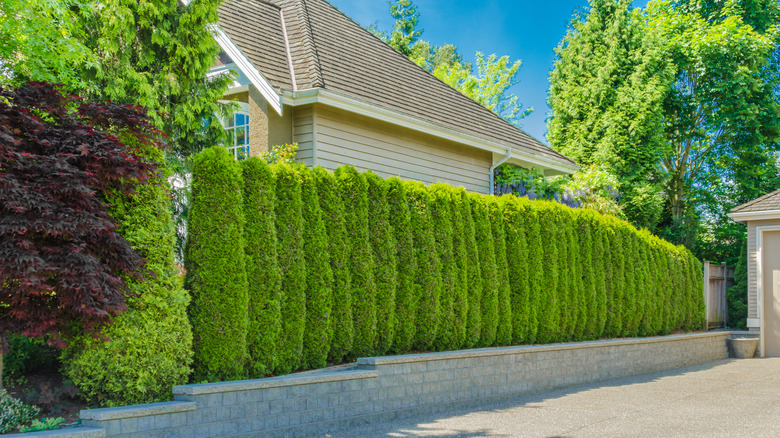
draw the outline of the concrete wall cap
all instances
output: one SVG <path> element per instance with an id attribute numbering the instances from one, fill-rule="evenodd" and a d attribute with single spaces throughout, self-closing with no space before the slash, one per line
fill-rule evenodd
<path id="1" fill-rule="evenodd" d="M 85 420 L 102 421 L 167 414 L 191 411 L 196 410 L 196 402 L 189 402 L 174 401 L 170 402 L 153 403 L 110 408 L 90 409 L 80 411 L 80 419 Z"/>
<path id="2" fill-rule="evenodd" d="M 239 391 L 252 390 L 310 384 L 331 382 L 360 379 L 376 378 L 379 374 L 375 371 L 355 370 L 345 371 L 296 375 L 290 375 L 250 380 L 199 384 L 176 386 L 173 389 L 173 395 L 200 395 Z"/>
<path id="3" fill-rule="evenodd" d="M 36 432 L 30 432 L 22 434 L 17 434 L 3 435 L 4 438 L 106 438 L 106 431 L 101 428 L 96 428 L 76 427 L 74 428 L 68 428 L 44 431 Z"/>
<path id="4" fill-rule="evenodd" d="M 508 355 L 591 348 L 596 348 L 626 345 L 636 345 L 678 341 L 688 339 L 716 337 L 722 337 L 727 338 L 731 336 L 731 331 L 720 330 L 711 332 L 662 336 L 656 337 L 604 340 L 584 342 L 575 342 L 537 346 L 532 345 L 464 350 L 408 355 L 360 358 L 356 361 L 360 365 L 374 366 L 457 359 Z"/>

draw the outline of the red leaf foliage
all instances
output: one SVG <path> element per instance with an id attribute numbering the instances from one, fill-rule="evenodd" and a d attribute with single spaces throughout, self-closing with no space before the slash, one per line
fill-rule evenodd
<path id="1" fill-rule="evenodd" d="M 117 231 L 117 224 L 109 212 L 106 193 L 132 195 L 135 185 L 145 183 L 158 172 L 155 164 L 138 155 L 137 144 L 152 144 L 161 148 L 161 136 L 140 108 L 109 103 L 91 103 L 63 93 L 54 85 L 32 82 L 14 90 L 0 89 L 0 333 L 12 332 L 36 337 L 49 335 L 60 345 L 64 336 L 83 331 L 94 333 L 99 326 L 126 309 L 125 300 L 128 293 L 123 277 L 139 278 L 144 261 Z M 130 139 L 135 146 L 130 146 L 120 139 Z"/>

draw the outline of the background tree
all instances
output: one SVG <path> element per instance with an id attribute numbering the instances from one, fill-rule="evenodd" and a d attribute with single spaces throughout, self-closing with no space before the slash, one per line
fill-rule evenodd
<path id="1" fill-rule="evenodd" d="M 477 70 L 475 74 L 471 63 L 464 62 L 455 45 L 447 44 L 437 47 L 426 41 L 420 40 L 423 30 L 418 28 L 419 16 L 416 5 L 410 0 L 398 0 L 390 5 L 390 13 L 395 20 L 394 29 L 389 35 L 373 26 L 369 28 L 371 32 L 435 76 L 481 105 L 489 109 L 511 123 L 518 125 L 520 120 L 531 112 L 532 108 L 524 110 L 515 95 L 508 92 L 509 88 L 518 83 L 517 74 L 521 65 L 521 60 L 511 62 L 508 56 L 498 57 L 495 53 L 486 57 L 481 51 L 476 53 Z"/>
<path id="2" fill-rule="evenodd" d="M 0 324 L 0 341 L 6 349 L 6 333 L 15 333 L 33 337 L 51 336 L 50 341 L 60 346 L 64 346 L 63 337 L 83 332 L 94 333 L 127 308 L 125 300 L 132 293 L 126 282 L 145 278 L 139 270 L 145 261 L 118 232 L 118 224 L 109 211 L 108 196 L 129 196 L 135 192 L 133 186 L 146 184 L 157 171 L 152 161 L 141 155 L 134 142 L 155 147 L 161 146 L 157 132 L 147 117 L 136 109 L 108 103 L 100 104 L 82 102 L 44 83 L 31 83 L 15 90 L 0 89 L 0 160 L 4 164 L 0 176 Z"/>
<path id="3" fill-rule="evenodd" d="M 665 146 L 662 126 L 663 116 L 662 103 L 667 91 L 672 72 L 671 68 L 662 63 L 661 53 L 639 10 L 630 10 L 630 0 L 592 0 L 588 14 L 575 17 L 565 37 L 556 49 L 557 59 L 550 77 L 549 103 L 552 113 L 548 123 L 548 137 L 552 147 L 573 159 L 590 173 L 603 171 L 617 178 L 617 190 L 623 194 L 623 210 L 628 219 L 637 226 L 654 228 L 660 219 L 662 203 L 658 158 Z"/>
<path id="4" fill-rule="evenodd" d="M 676 68 L 675 80 L 664 102 L 664 125 L 668 146 L 661 158 L 662 168 L 666 175 L 666 206 L 663 236 L 694 249 L 701 216 L 712 213 L 707 205 L 713 204 L 711 194 L 733 181 L 747 169 L 739 167 L 742 155 L 747 154 L 752 164 L 756 164 L 756 151 L 777 149 L 772 142 L 779 134 L 780 112 L 774 94 L 763 73 L 778 36 L 775 27 L 762 34 L 744 21 L 738 2 L 728 2 L 716 17 L 708 17 L 706 9 L 690 11 L 690 5 L 678 8 L 674 4 L 660 2 L 649 5 L 648 13 L 654 31 L 663 37 L 665 54 Z"/>

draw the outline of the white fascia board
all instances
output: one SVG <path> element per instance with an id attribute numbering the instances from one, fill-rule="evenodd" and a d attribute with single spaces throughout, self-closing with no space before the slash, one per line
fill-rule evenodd
<path id="1" fill-rule="evenodd" d="M 373 104 L 324 89 L 316 88 L 294 92 L 289 90 L 282 90 L 284 103 L 295 106 L 318 103 L 356 113 L 382 121 L 406 127 L 417 131 L 505 156 L 507 154 L 508 146 L 472 135 L 453 130 L 434 123 Z M 579 169 L 577 165 L 562 162 L 539 156 L 517 148 L 511 147 L 513 157 L 545 168 L 552 169 L 568 174 L 572 173 Z"/>
<path id="2" fill-rule="evenodd" d="M 228 55 L 242 72 L 248 77 L 251 82 L 260 92 L 274 110 L 281 116 L 282 114 L 282 97 L 275 91 L 271 85 L 241 52 L 238 48 L 222 30 L 216 25 L 212 23 L 209 27 L 215 39 L 220 46 Z"/>
<path id="3" fill-rule="evenodd" d="M 737 222 L 744 222 L 758 220 L 763 220 L 780 219 L 780 210 L 765 210 L 767 211 L 762 211 L 735 213 L 731 213 L 727 214 L 728 217 Z"/>

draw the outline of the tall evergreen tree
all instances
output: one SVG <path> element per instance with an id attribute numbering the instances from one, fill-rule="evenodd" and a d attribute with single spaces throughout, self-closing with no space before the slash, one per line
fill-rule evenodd
<path id="1" fill-rule="evenodd" d="M 387 180 L 387 198 L 390 223 L 396 245 L 396 253 L 397 283 L 395 301 L 396 326 L 392 350 L 397 353 L 405 353 L 410 350 L 416 333 L 416 315 L 418 299 L 415 288 L 415 276 L 417 268 L 410 214 L 405 185 L 400 179 L 394 177 Z"/>
<path id="2" fill-rule="evenodd" d="M 247 340 L 249 358 L 248 369 L 250 377 L 257 378 L 272 372 L 275 366 L 275 356 L 281 328 L 281 273 L 278 263 L 275 206 L 276 208 L 275 181 L 273 169 L 257 157 L 241 162 L 244 181 L 243 195 L 246 223 L 244 230 L 249 302 L 249 326 Z"/>
<path id="3" fill-rule="evenodd" d="M 638 226 L 653 228 L 659 221 L 662 208 L 657 165 L 659 156 L 666 146 L 663 131 L 663 100 L 666 95 L 672 72 L 671 68 L 662 62 L 661 51 L 647 30 L 644 18 L 638 10 L 631 10 L 631 0 L 592 0 L 587 15 L 576 17 L 566 35 L 556 50 L 557 59 L 550 77 L 549 105 L 553 113 L 548 123 L 548 138 L 554 148 L 570 157 L 582 166 L 594 165 L 618 177 L 620 191 L 623 195 L 624 210 L 629 220 Z"/>
<path id="4" fill-rule="evenodd" d="M 351 294 L 353 310 L 354 332 L 353 348 L 350 355 L 354 357 L 371 354 L 374 350 L 376 335 L 377 320 L 376 297 L 376 285 L 374 275 L 374 261 L 369 238 L 369 217 L 368 184 L 365 176 L 352 167 L 342 166 L 336 169 L 335 175 L 338 187 L 345 205 L 345 210 L 346 236 L 350 249 L 349 266 L 351 281 Z"/>

